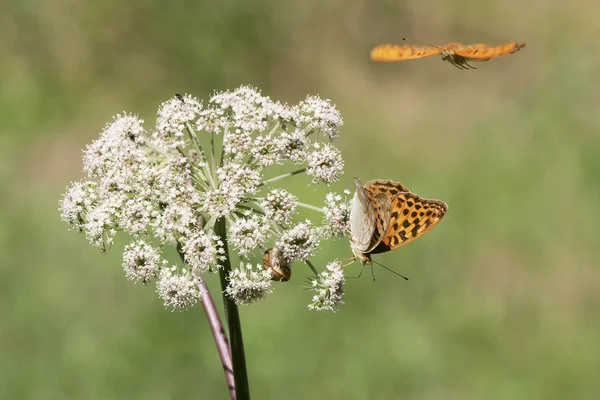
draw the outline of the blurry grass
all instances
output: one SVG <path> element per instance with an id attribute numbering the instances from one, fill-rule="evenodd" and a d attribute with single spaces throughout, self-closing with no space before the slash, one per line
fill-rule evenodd
<path id="1" fill-rule="evenodd" d="M 598 138 L 600 95 L 593 83 L 600 70 L 600 56 L 588 50 L 596 45 L 600 7 L 592 2 L 526 5 L 514 1 L 469 6 L 465 20 L 465 2 L 450 7 L 441 1 L 393 3 L 335 2 L 324 8 L 313 2 L 291 5 L 233 1 L 228 3 L 190 2 L 175 7 L 158 2 L 75 6 L 69 0 L 3 4 L 0 32 L 9 54 L 0 68 L 4 81 L 0 93 L 0 205 L 0 398 L 58 398 L 115 399 L 226 398 L 221 368 L 201 308 L 183 314 L 164 311 L 152 288 L 128 283 L 120 268 L 120 243 L 103 256 L 60 222 L 56 205 L 67 184 L 81 176 L 81 149 L 94 138 L 111 116 L 124 109 L 142 115 L 152 127 L 157 104 L 179 91 L 205 97 L 214 89 L 232 88 L 242 83 L 256 84 L 275 98 L 295 102 L 311 92 L 332 98 L 347 121 L 338 144 L 347 160 L 346 178 L 330 190 L 350 188 L 351 177 L 396 179 L 424 197 L 444 199 L 451 209 L 443 222 L 424 238 L 402 249 L 377 256 L 377 260 L 411 278 L 408 283 L 376 267 L 376 282 L 371 282 L 368 269 L 360 280 L 348 279 L 345 307 L 336 315 L 322 315 L 305 310 L 311 294 L 301 289 L 307 270 L 298 264 L 289 283 L 275 286 L 275 294 L 262 304 L 241 309 L 253 398 L 412 399 L 593 399 L 600 388 L 599 323 L 595 317 L 600 303 L 599 256 L 600 142 Z M 525 40 L 529 45 L 520 53 L 479 65 L 480 70 L 463 73 L 436 58 L 391 65 L 371 64 L 366 57 L 370 45 L 408 36 L 416 42 Z M 310 203 L 319 204 L 328 189 L 313 189 L 300 177 L 287 183 Z M 351 255 L 346 239 L 324 244 L 317 263 Z M 217 280 L 210 282 L 219 304 Z M 354 265 L 348 275 L 358 274 L 359 266 Z"/>

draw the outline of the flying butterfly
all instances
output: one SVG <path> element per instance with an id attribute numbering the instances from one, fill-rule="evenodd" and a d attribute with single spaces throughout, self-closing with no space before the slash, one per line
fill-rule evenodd
<path id="1" fill-rule="evenodd" d="M 401 183 L 388 180 L 378 180 L 368 181 L 364 185 L 355 177 L 355 192 L 352 202 L 350 214 L 351 248 L 354 255 L 353 260 L 357 258 L 362 262 L 363 267 L 372 263 L 371 255 L 390 251 L 409 243 L 424 235 L 440 222 L 447 212 L 448 208 L 447 204 L 441 201 L 424 199 L 411 192 L 408 188 Z"/>
<path id="2" fill-rule="evenodd" d="M 511 41 L 511 42 L 496 46 L 482 43 L 470 45 L 465 45 L 458 43 L 451 43 L 442 46 L 428 45 L 408 45 L 385 44 L 379 45 L 373 48 L 370 53 L 370 59 L 379 62 L 393 62 L 421 58 L 440 54 L 443 61 L 447 61 L 459 69 L 477 69 L 467 62 L 484 62 L 496 57 L 512 54 L 525 47 L 525 43 Z"/>

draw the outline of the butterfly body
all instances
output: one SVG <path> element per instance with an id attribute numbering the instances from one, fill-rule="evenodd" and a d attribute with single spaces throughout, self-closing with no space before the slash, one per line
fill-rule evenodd
<path id="1" fill-rule="evenodd" d="M 443 61 L 447 61 L 459 69 L 477 69 L 467 63 L 471 61 L 480 62 L 487 61 L 493 58 L 513 53 L 525 47 L 525 43 L 511 41 L 511 42 L 496 46 L 483 43 L 469 45 L 465 45 L 458 43 L 451 43 L 441 46 L 431 46 L 382 44 L 372 49 L 370 56 L 371 60 L 381 62 L 393 62 L 426 57 L 440 54 Z"/>
<path id="2" fill-rule="evenodd" d="M 359 180 L 355 179 L 355 192 L 350 213 L 351 231 L 351 248 L 354 255 L 364 264 L 372 264 L 371 255 L 391 251 L 420 237 L 433 228 L 443 217 L 446 213 L 448 208 L 444 201 L 424 199 L 416 195 L 401 183 L 388 180 L 376 180 L 367 182 L 363 185 Z"/>

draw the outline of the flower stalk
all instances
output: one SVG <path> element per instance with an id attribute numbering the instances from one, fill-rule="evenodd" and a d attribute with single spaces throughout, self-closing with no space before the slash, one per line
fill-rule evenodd
<path id="1" fill-rule="evenodd" d="M 228 285 L 227 278 L 232 271 L 227 241 L 226 230 L 226 222 L 225 218 L 219 218 L 215 225 L 215 232 L 223 243 L 223 247 L 225 254 L 225 258 L 219 271 L 220 280 L 223 296 L 225 311 L 231 344 L 231 356 L 235 385 L 236 400 L 243 400 L 250 399 L 250 395 L 245 356 L 241 325 L 238 308 L 235 302 L 227 295 L 225 291 Z"/>
<path id="2" fill-rule="evenodd" d="M 223 326 L 216 307 L 209 290 L 204 280 L 201 280 L 198 286 L 202 299 L 201 303 L 206 315 L 211 331 L 213 335 L 221 363 L 223 367 L 227 384 L 231 399 L 236 400 L 236 391 L 231 351 L 227 336 Z M 181 250 L 181 244 L 178 243 L 178 253 L 185 264 L 184 256 Z"/>

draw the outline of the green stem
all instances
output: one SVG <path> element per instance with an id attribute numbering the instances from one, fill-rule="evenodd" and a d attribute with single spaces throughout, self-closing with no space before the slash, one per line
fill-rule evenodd
<path id="1" fill-rule="evenodd" d="M 227 286 L 227 278 L 232 271 L 228 248 L 226 230 L 226 221 L 224 217 L 220 217 L 215 224 L 215 232 L 223 243 L 226 258 L 223 262 L 223 268 L 219 269 L 220 280 L 225 308 L 225 313 L 229 329 L 229 335 L 236 392 L 236 400 L 245 400 L 250 399 L 250 394 L 247 373 L 244 349 L 240 319 L 237 304 L 224 293 Z"/>
<path id="2" fill-rule="evenodd" d="M 225 148 L 226 138 L 229 133 L 229 129 L 227 128 L 226 127 L 223 133 L 223 137 L 221 150 L 220 163 L 221 168 L 224 164 L 225 152 Z"/>
<path id="3" fill-rule="evenodd" d="M 296 200 L 296 204 L 301 207 L 315 211 L 322 213 L 323 213 L 323 209 L 304 203 L 297 201 Z"/>
<path id="4" fill-rule="evenodd" d="M 207 183 L 214 188 L 216 188 L 214 179 L 212 175 L 211 168 L 209 168 L 208 161 L 197 136 L 195 131 L 189 122 L 186 122 L 186 129 L 198 153 L 199 159 L 202 165 Z"/>
<path id="5" fill-rule="evenodd" d="M 259 184 L 258 187 L 271 183 L 272 183 L 285 178 L 291 176 L 302 173 L 306 171 L 306 168 L 301 168 L 301 169 L 288 173 L 269 179 L 266 180 Z"/>
<path id="6" fill-rule="evenodd" d="M 305 262 L 311 269 L 317 278 L 319 277 L 319 273 L 318 272 L 312 263 L 307 259 L 306 258 Z"/>

